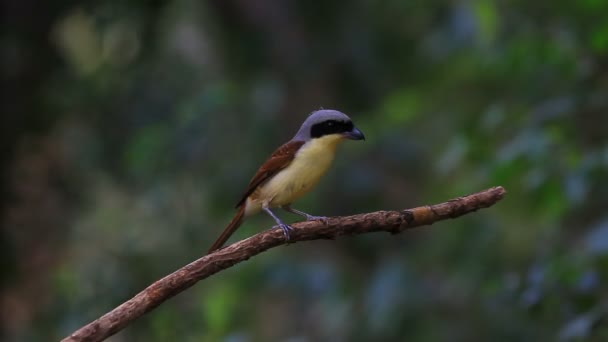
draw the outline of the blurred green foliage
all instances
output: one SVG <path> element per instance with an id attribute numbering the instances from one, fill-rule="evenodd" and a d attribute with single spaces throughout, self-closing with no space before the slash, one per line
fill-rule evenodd
<path id="1" fill-rule="evenodd" d="M 291 138 L 306 115 L 319 107 L 340 109 L 351 116 L 369 139 L 364 143 L 343 145 L 335 165 L 318 188 L 294 206 L 315 214 L 334 215 L 418 206 L 502 184 L 509 191 L 505 200 L 489 210 L 394 237 L 385 235 L 299 244 L 273 250 L 216 275 L 164 304 L 111 339 L 115 341 L 270 341 L 366 341 L 370 340 L 459 341 L 608 341 L 608 231 L 606 171 L 608 167 L 608 1 L 508 1 L 478 0 L 313 2 L 297 1 L 153 1 L 39 2 L 4 0 L 5 20 L 1 34 L 3 107 L 0 159 L 2 163 L 1 298 L 3 341 L 56 340 L 114 307 L 159 278 L 203 254 L 233 214 L 233 205 L 258 165 L 278 145 Z M 243 238 L 272 225 L 268 218 L 260 215 L 247 222 L 234 238 Z"/>

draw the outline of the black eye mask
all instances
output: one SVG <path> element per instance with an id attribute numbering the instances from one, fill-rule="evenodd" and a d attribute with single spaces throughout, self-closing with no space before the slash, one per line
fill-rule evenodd
<path id="1" fill-rule="evenodd" d="M 351 132 L 353 128 L 353 123 L 350 121 L 346 121 L 328 120 L 313 125 L 311 129 L 311 138 L 318 138 L 327 135 L 334 134 L 338 134 L 342 133 Z"/>

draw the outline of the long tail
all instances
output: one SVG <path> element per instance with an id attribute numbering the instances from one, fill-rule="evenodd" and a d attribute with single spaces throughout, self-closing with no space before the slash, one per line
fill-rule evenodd
<path id="1" fill-rule="evenodd" d="M 211 247 L 208 252 L 208 254 L 213 252 L 218 249 L 220 249 L 229 238 L 243 222 L 245 205 L 240 205 L 237 212 L 231 221 L 219 237 Z"/>

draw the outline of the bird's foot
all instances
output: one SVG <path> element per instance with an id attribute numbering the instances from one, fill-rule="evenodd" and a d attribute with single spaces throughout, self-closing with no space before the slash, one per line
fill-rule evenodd
<path id="1" fill-rule="evenodd" d="M 320 221 L 327 225 L 328 222 L 328 217 L 322 216 L 306 215 L 306 220 L 309 221 Z"/>
<path id="2" fill-rule="evenodd" d="M 286 224 L 283 223 L 273 227 L 278 228 L 276 227 L 281 228 L 285 237 L 286 241 L 288 241 L 290 240 L 290 236 L 289 232 L 294 229 L 292 227 Z"/>

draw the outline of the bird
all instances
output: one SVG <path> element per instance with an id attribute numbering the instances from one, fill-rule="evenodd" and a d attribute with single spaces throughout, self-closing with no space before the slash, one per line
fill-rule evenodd
<path id="1" fill-rule="evenodd" d="M 292 228 L 286 224 L 273 212 L 273 208 L 280 208 L 288 212 L 304 217 L 307 221 L 316 220 L 326 221 L 327 217 L 319 216 L 314 216 L 292 208 L 290 204 L 312 189 L 326 172 L 332 163 L 335 155 L 337 145 L 344 140 L 366 140 L 363 132 L 358 129 L 347 115 L 337 110 L 327 109 L 322 109 L 313 112 L 306 118 L 293 138 L 275 150 L 271 155 L 259 168 L 251 180 L 236 206 L 237 211 L 233 218 L 209 250 L 208 254 L 220 249 L 247 217 L 263 211 L 274 219 L 278 227 L 282 229 L 285 239 L 289 242 L 289 232 Z"/>

